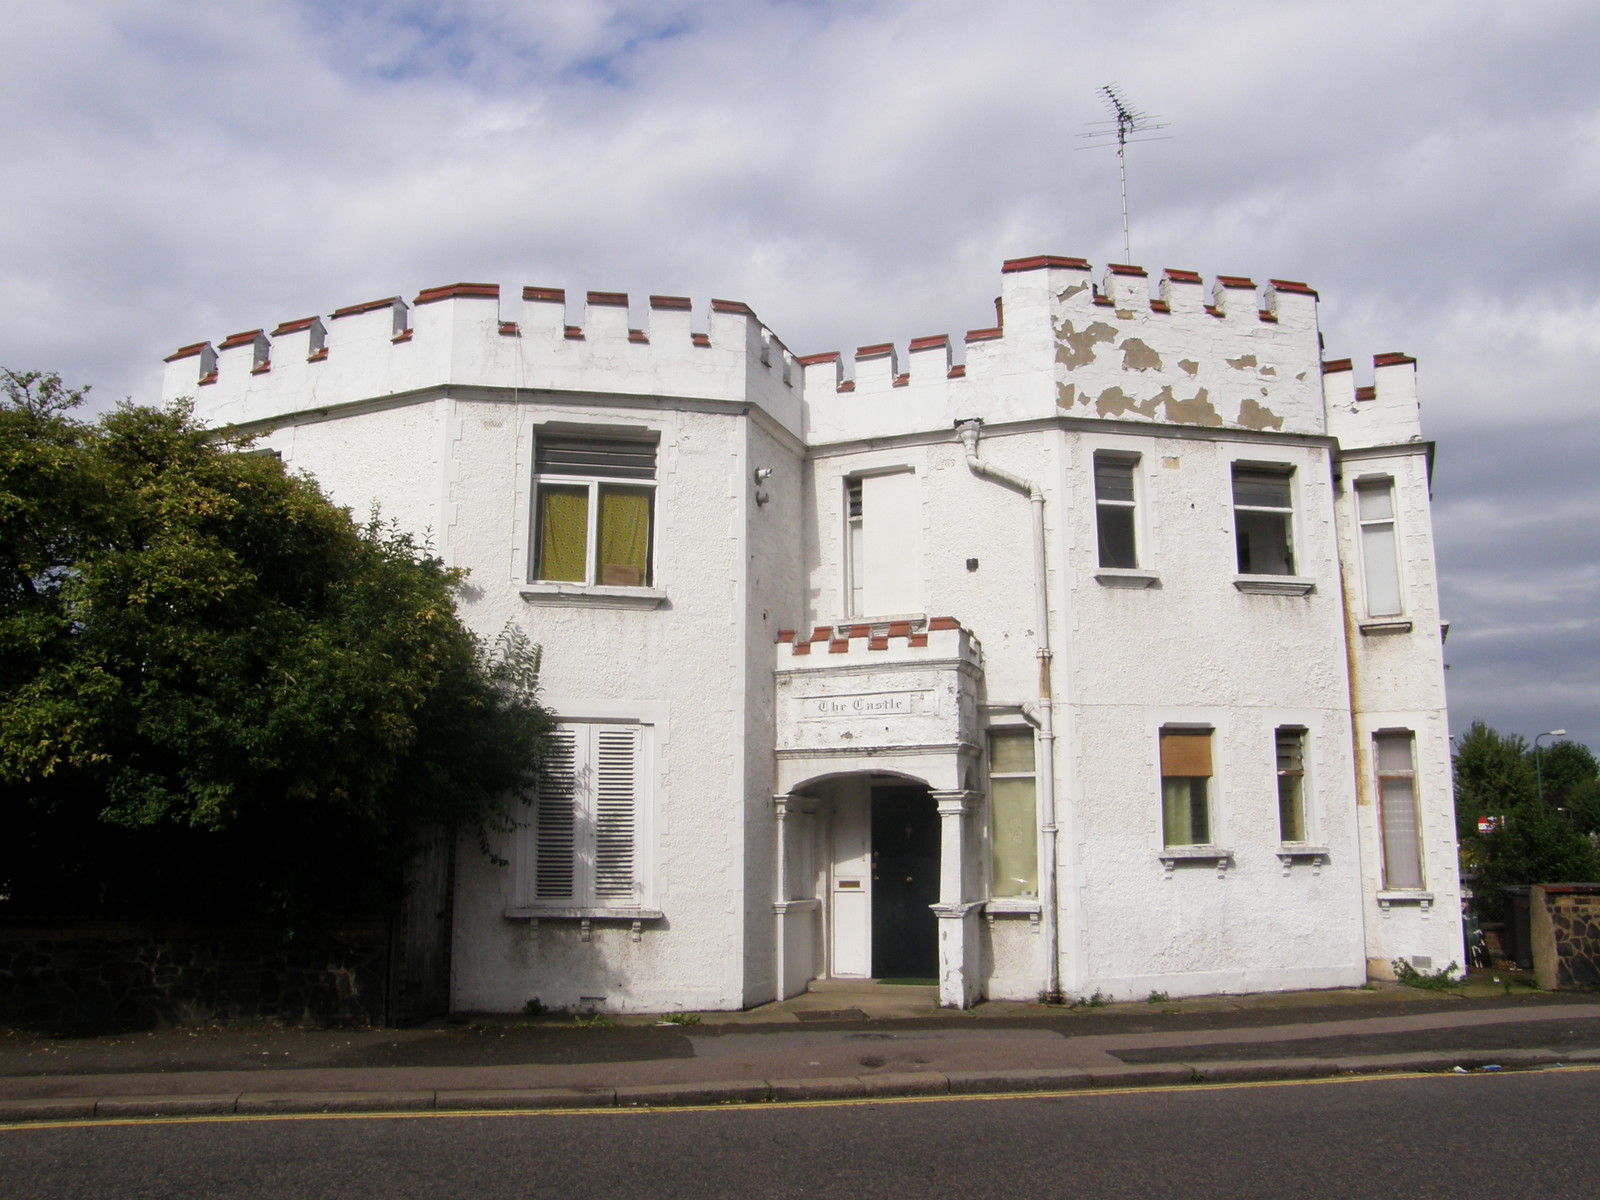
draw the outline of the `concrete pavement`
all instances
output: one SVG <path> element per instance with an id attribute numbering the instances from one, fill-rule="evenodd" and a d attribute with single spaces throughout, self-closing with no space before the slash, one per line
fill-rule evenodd
<path id="1" fill-rule="evenodd" d="M 1026 1092 L 1413 1071 L 1512 1069 L 1556 1064 L 1600 1066 L 1600 994 L 1539 994 L 1501 972 L 1444 995 L 1384 984 L 1362 989 L 1078 1007 L 995 1002 L 963 1014 L 937 1008 L 934 988 L 829 983 L 788 1001 L 740 1013 L 699 1014 L 675 1025 L 637 1016 L 604 1021 L 493 1016 L 443 1021 L 408 1030 L 311 1030 L 209 1027 L 66 1039 L 12 1031 L 0 1034 L 0 1122 L 333 1112 L 481 1111 L 808 1101 L 920 1095 Z"/>

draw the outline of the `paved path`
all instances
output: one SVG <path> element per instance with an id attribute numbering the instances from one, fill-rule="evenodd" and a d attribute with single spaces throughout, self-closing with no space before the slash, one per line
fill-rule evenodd
<path id="1" fill-rule="evenodd" d="M 1069 1011 L 1037 1005 L 984 1005 L 972 1015 L 940 1012 L 927 989 L 829 986 L 785 1003 L 738 1014 L 705 1014 L 698 1025 L 662 1025 L 631 1017 L 610 1026 L 493 1017 L 408 1030 L 320 1031 L 244 1029 L 177 1029 L 100 1038 L 50 1039 L 18 1032 L 0 1036 L 0 1123 L 84 1118 L 345 1111 L 457 1110 L 703 1104 L 948 1093 L 1053 1091 L 1076 1088 L 1303 1077 L 1348 1073 L 1506 1069 L 1551 1064 L 1600 1065 L 1600 998 L 1478 988 L 1446 997 L 1394 988 L 1120 1005 Z"/>

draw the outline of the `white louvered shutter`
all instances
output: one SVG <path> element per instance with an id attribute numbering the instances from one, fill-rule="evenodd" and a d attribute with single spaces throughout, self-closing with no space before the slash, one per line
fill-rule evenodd
<path id="1" fill-rule="evenodd" d="M 635 864 L 637 784 L 638 731 L 635 727 L 597 726 L 594 740 L 594 892 L 598 902 L 630 900 L 635 897 Z"/>
<path id="2" fill-rule="evenodd" d="M 535 892 L 538 900 L 573 899 L 577 816 L 577 773 L 578 735 L 572 727 L 559 727 L 552 735 L 540 773 L 536 811 Z"/>

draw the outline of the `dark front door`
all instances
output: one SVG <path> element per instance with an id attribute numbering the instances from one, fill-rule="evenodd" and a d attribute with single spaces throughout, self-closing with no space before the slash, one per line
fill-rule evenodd
<path id="1" fill-rule="evenodd" d="M 871 852 L 873 868 L 872 919 L 872 974 L 878 978 L 937 978 L 938 969 L 937 919 L 930 906 L 938 902 L 939 888 L 940 831 L 936 809 L 928 788 L 920 786 L 881 786 L 872 788 Z"/>

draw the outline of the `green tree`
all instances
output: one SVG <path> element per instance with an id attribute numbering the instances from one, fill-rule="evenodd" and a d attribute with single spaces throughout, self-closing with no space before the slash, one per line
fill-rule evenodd
<path id="1" fill-rule="evenodd" d="M 1600 880 L 1600 860 L 1578 810 L 1588 795 L 1585 774 L 1593 782 L 1595 757 L 1583 746 L 1565 741 L 1542 751 L 1545 800 L 1540 802 L 1533 749 L 1517 735 L 1503 735 L 1478 720 L 1456 744 L 1453 759 L 1459 835 L 1464 874 L 1475 875 L 1474 894 L 1478 914 L 1489 920 L 1503 919 L 1505 908 L 1504 886 Z M 1480 834 L 1477 819 L 1486 816 L 1497 818 L 1497 827 Z M 1572 819 L 1560 809 L 1571 806 Z M 1557 797 L 1568 802 L 1558 807 Z"/>
<path id="2" fill-rule="evenodd" d="M 224 905 L 230 913 L 377 912 L 394 899 L 417 830 L 427 824 L 503 827 L 517 818 L 510 796 L 527 795 L 551 719 L 536 700 L 538 651 L 517 635 L 485 648 L 458 620 L 453 602 L 461 577 L 390 524 L 356 525 L 306 478 L 286 474 L 277 458 L 222 439 L 198 426 L 187 411 L 122 406 L 90 424 L 70 413 L 82 398 L 52 374 L 0 372 L 0 867 L 0 903 L 17 910 L 154 911 Z"/>
<path id="3" fill-rule="evenodd" d="M 1453 756 L 1454 784 L 1459 841 L 1464 844 L 1478 836 L 1478 818 L 1485 816 L 1503 816 L 1519 805 L 1537 800 L 1537 784 L 1526 741 L 1518 735 L 1502 735 L 1481 721 L 1474 721 L 1466 734 L 1456 741 Z"/>

